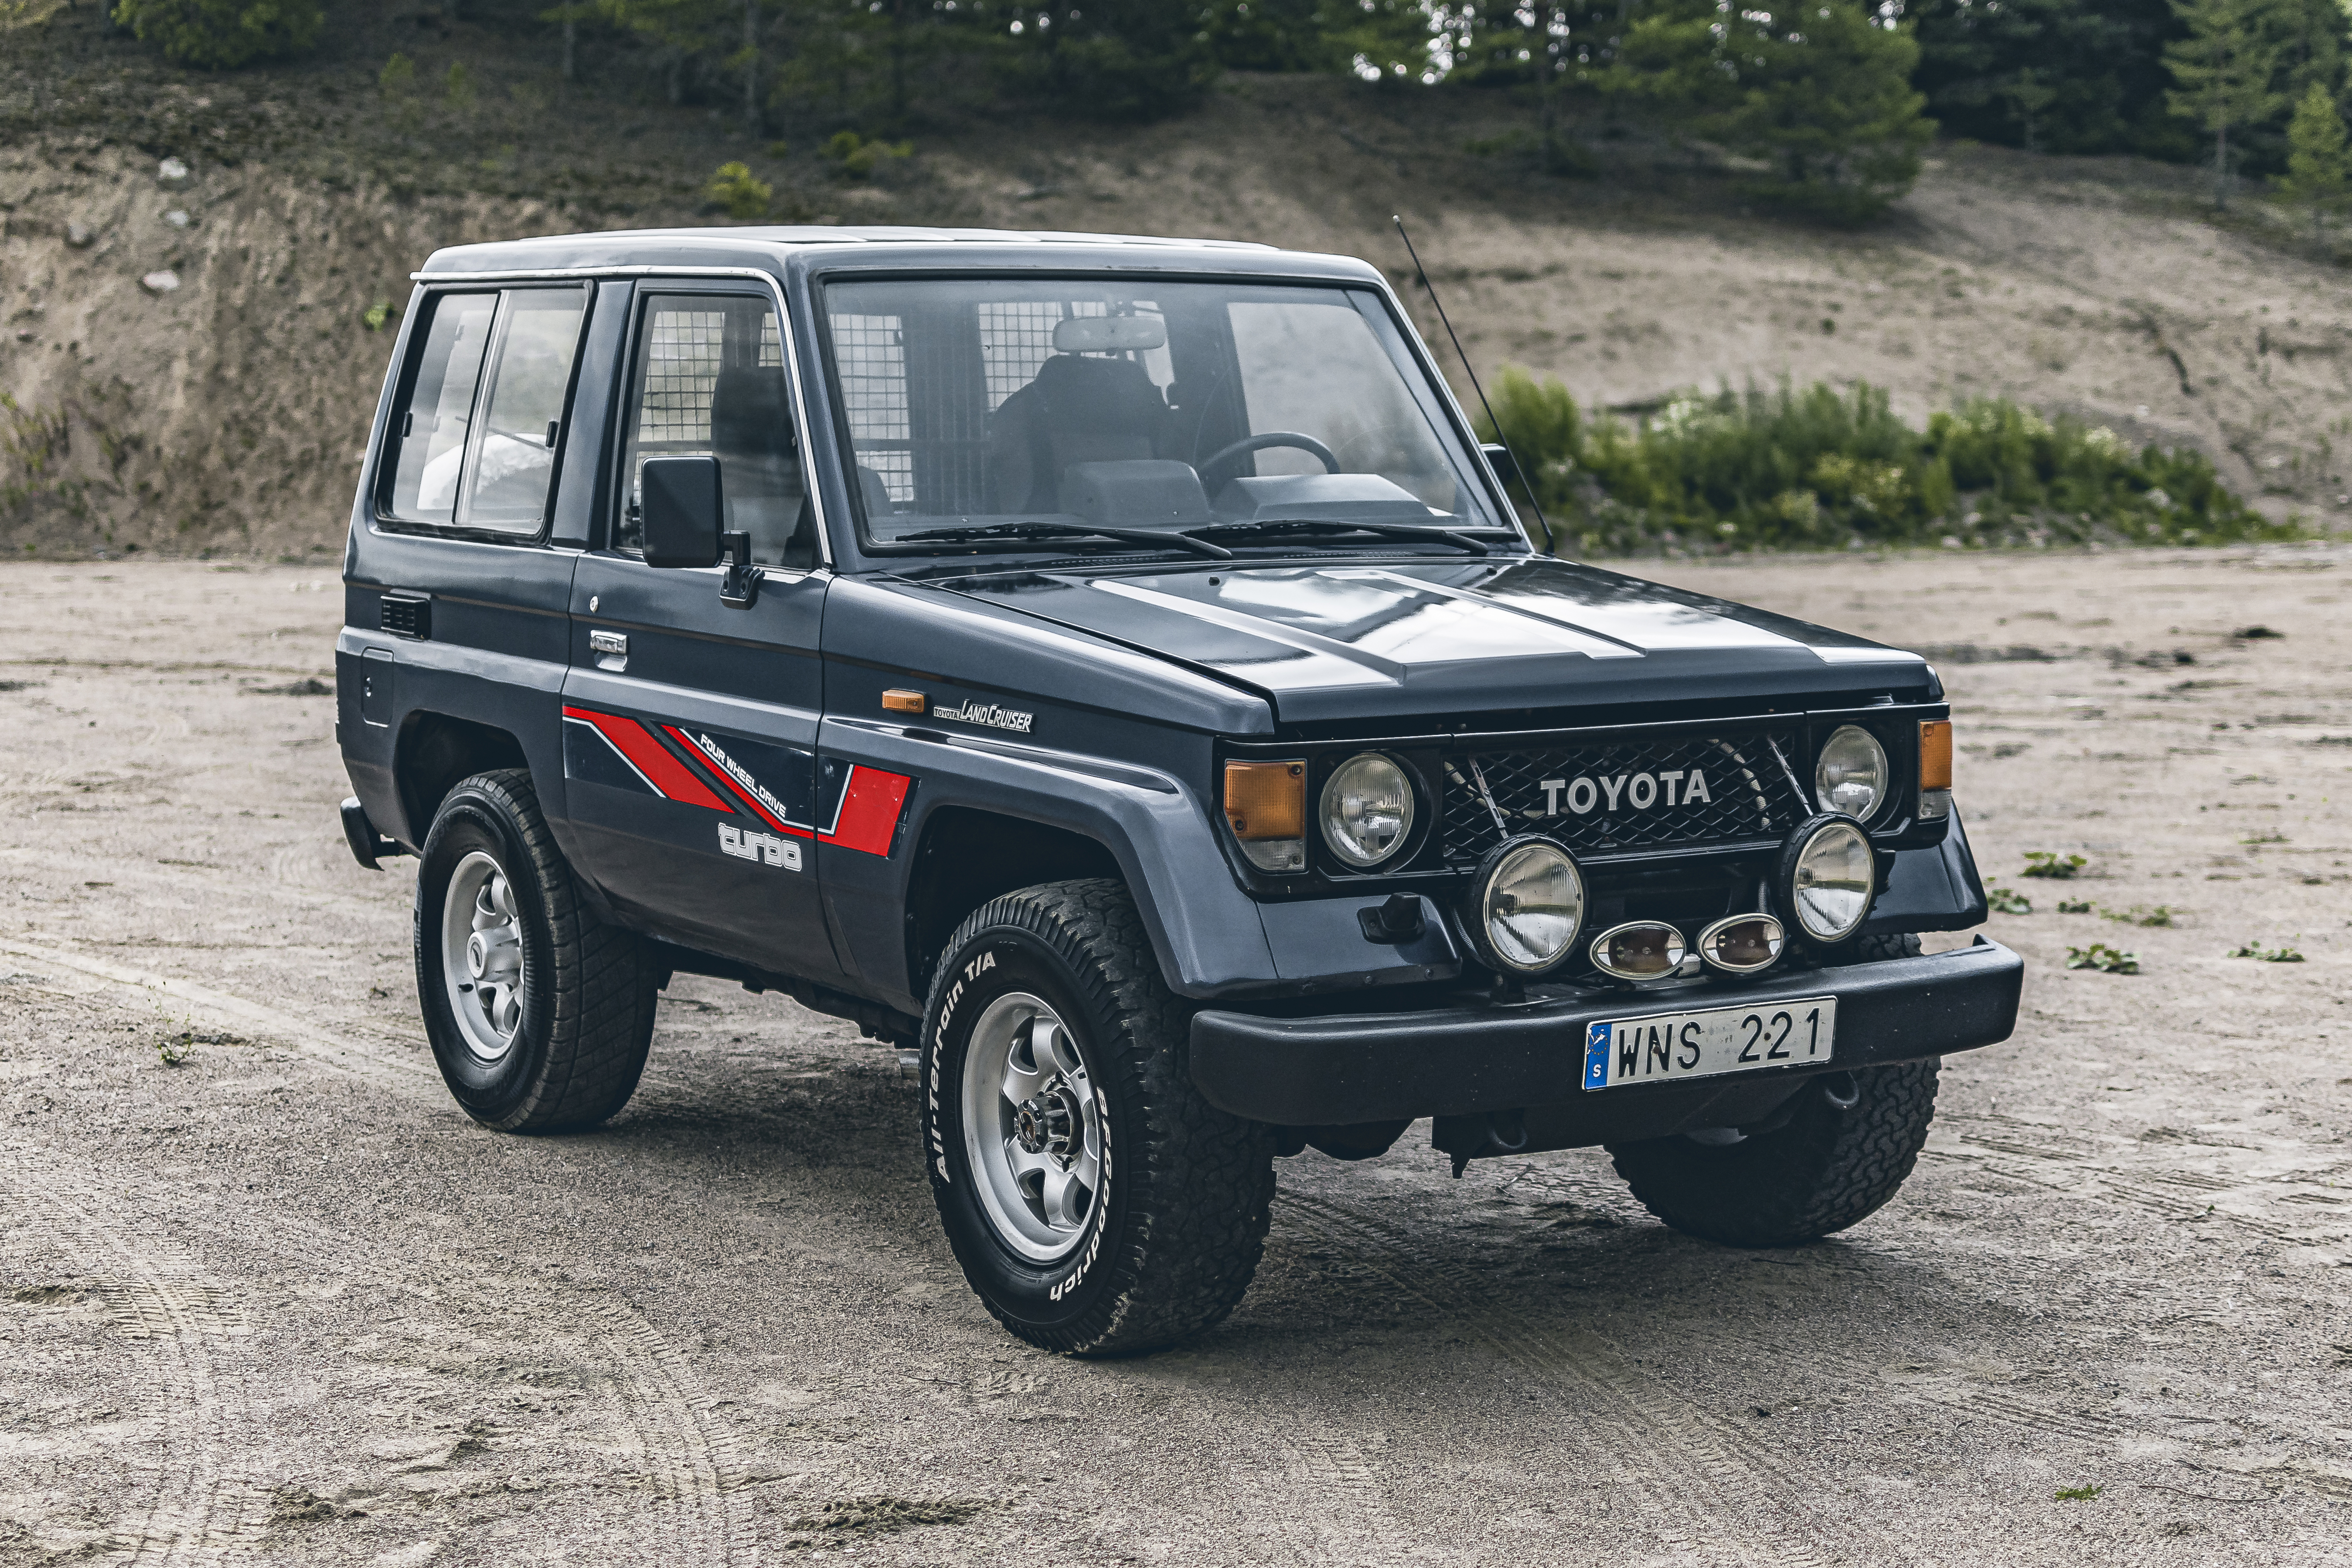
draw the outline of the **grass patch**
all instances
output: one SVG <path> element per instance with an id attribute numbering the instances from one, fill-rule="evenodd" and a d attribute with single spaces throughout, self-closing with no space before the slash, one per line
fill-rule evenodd
<path id="1" fill-rule="evenodd" d="M 2074 914 L 2085 914 L 2095 912 L 2095 905 L 2089 900 L 2061 900 L 2056 906 L 2059 912 Z"/>
<path id="2" fill-rule="evenodd" d="M 2027 915 L 2032 913 L 2032 905 L 2029 898 L 2020 890 L 1995 885 L 1989 885 L 1987 890 L 1989 909 L 1993 912 L 2016 915 Z"/>
<path id="3" fill-rule="evenodd" d="M 2138 954 L 2120 950 L 2103 942 L 2095 942 L 2086 947 L 2068 947 L 2065 967 L 2071 970 L 2085 969 L 2104 973 L 2133 975 L 2140 973 Z"/>
<path id="4" fill-rule="evenodd" d="M 2033 851 L 2025 854 L 2027 864 L 2022 873 L 2027 878 L 2055 879 L 2074 879 L 2088 863 L 2085 858 L 2078 854 L 2061 856 L 2055 852 Z"/>
<path id="5" fill-rule="evenodd" d="M 2300 523 L 2272 523 L 2228 489 L 2201 454 L 2151 445 L 2135 451 L 2112 430 L 2066 416 L 2050 419 L 2006 399 L 1970 399 L 1914 428 L 1893 412 L 1887 392 L 1864 384 L 1684 395 L 1644 418 L 1589 417 L 1564 386 L 1507 366 L 1495 393 L 1496 419 L 1564 546 L 1595 553 L 1669 547 L 1709 551 L 1937 543 L 1954 548 L 2105 542 L 2148 544 L 2201 544 L 2306 537 Z"/>
<path id="6" fill-rule="evenodd" d="M 2252 941 L 2228 951 L 2224 955 L 2232 958 L 2242 958 L 2271 963 L 2305 963 L 2305 956 L 2293 947 L 2284 945 L 2266 947 Z"/>
<path id="7" fill-rule="evenodd" d="M 2175 924 L 2175 917 L 2179 911 L 2169 906 L 2152 906 L 2137 905 L 2126 910 L 2103 909 L 2098 911 L 2102 918 L 2109 921 L 2152 928 L 2169 928 Z"/>
<path id="8" fill-rule="evenodd" d="M 2085 1485 L 2077 1487 L 2057 1489 L 2053 1494 L 2054 1500 L 2066 1501 L 2094 1500 L 2103 1495 L 2104 1488 L 2096 1485 Z"/>

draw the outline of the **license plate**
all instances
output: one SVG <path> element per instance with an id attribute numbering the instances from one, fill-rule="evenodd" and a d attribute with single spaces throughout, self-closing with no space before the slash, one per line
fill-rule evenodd
<path id="1" fill-rule="evenodd" d="M 1745 1006 L 1722 1007 L 1595 1021 L 1589 1024 L 1583 1086 L 1587 1090 L 1712 1077 L 1826 1062 L 1832 1058 L 1836 1002 L 1832 996 Z"/>

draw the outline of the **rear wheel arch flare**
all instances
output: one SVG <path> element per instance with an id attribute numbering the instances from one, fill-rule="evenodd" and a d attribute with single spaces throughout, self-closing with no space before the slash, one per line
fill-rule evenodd
<path id="1" fill-rule="evenodd" d="M 478 773 L 509 768 L 530 770 L 523 745 L 512 732 L 499 727 L 425 710 L 404 717 L 394 749 L 394 773 L 415 847 L 420 847 L 445 796 L 460 782 Z"/>

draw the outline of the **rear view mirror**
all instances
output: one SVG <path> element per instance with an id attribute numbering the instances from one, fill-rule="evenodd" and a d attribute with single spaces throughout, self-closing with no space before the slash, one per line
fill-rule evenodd
<path id="1" fill-rule="evenodd" d="M 653 458 L 646 461 L 640 469 L 642 540 L 646 564 L 663 568 L 712 567 L 719 562 L 722 510 L 720 464 L 713 456 Z"/>

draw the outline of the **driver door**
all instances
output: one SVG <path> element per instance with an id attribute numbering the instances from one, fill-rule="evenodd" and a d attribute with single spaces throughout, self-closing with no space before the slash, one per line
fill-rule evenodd
<path id="1" fill-rule="evenodd" d="M 840 973 L 817 891 L 815 744 L 823 699 L 818 642 L 830 574 L 823 569 L 772 294 L 756 284 L 652 281 L 636 287 L 624 394 L 614 538 L 582 558 L 572 593 L 572 658 L 563 694 L 564 769 L 581 867 L 630 923 L 650 933 L 774 972 L 822 980 Z M 644 563 L 636 524 L 639 469 L 646 458 L 708 454 L 719 458 L 725 527 L 747 532 L 766 577 L 751 608 L 730 608 L 719 601 L 720 569 L 656 569 Z"/>

